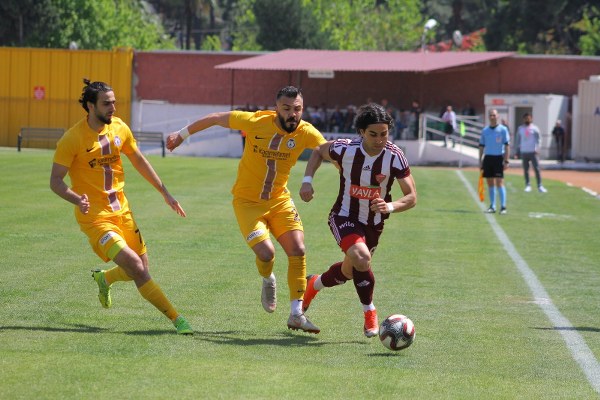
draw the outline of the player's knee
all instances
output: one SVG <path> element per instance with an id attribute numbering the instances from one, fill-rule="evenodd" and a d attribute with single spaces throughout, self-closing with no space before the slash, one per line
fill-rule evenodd
<path id="1" fill-rule="evenodd" d="M 361 251 L 353 253 L 349 256 L 351 260 L 354 268 L 359 271 L 366 271 L 370 268 L 371 258 L 371 254 L 368 252 Z"/>
<path id="2" fill-rule="evenodd" d="M 259 260 L 263 262 L 269 262 L 274 259 L 275 253 L 274 254 L 274 249 L 262 249 L 258 250 L 255 250 L 256 255 Z"/>

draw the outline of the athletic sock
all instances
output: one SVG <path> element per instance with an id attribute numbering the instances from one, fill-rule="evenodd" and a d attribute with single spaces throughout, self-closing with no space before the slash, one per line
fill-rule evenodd
<path id="1" fill-rule="evenodd" d="M 490 206 L 495 209 L 496 199 L 496 187 L 494 186 L 492 186 L 490 187 L 489 188 Z"/>
<path id="2" fill-rule="evenodd" d="M 153 305 L 166 316 L 171 320 L 174 321 L 179 315 L 165 295 L 159 286 L 151 278 L 150 280 L 137 289 L 144 299 L 145 299 Z"/>
<path id="3" fill-rule="evenodd" d="M 301 300 L 292 300 L 290 306 L 292 316 L 293 315 L 299 315 L 303 313 L 302 308 L 303 301 Z"/>
<path id="4" fill-rule="evenodd" d="M 375 279 L 370 267 L 367 271 L 359 271 L 354 268 L 353 271 L 353 280 L 356 291 L 362 304 L 367 305 L 371 304 L 372 302 L 375 283 Z"/>
<path id="5" fill-rule="evenodd" d="M 301 300 L 306 288 L 306 256 L 290 256 L 288 259 L 288 284 L 290 296 L 290 300 Z"/>
<path id="6" fill-rule="evenodd" d="M 506 190 L 504 186 L 500 186 L 498 189 L 499 191 L 501 207 L 504 208 L 506 207 Z"/>
<path id="7" fill-rule="evenodd" d="M 261 276 L 265 278 L 269 278 L 272 273 L 275 259 L 274 258 L 271 260 L 266 262 L 261 260 L 257 257 L 256 257 L 255 261 L 258 271 Z"/>
<path id="8" fill-rule="evenodd" d="M 133 279 L 132 278 L 128 276 L 126 272 L 123 268 L 119 266 L 115 266 L 105 272 L 105 279 L 107 284 L 110 285 L 115 282 L 120 281 L 130 281 Z"/>
<path id="9" fill-rule="evenodd" d="M 363 312 L 372 311 L 376 309 L 373 303 L 368 304 L 363 304 L 361 303 L 363 308 Z"/>
<path id="10" fill-rule="evenodd" d="M 341 268 L 342 266 L 342 262 L 338 262 L 330 266 L 331 267 L 318 278 L 323 286 L 324 287 L 332 287 L 338 285 L 344 284 L 349 279 L 343 275 Z"/>

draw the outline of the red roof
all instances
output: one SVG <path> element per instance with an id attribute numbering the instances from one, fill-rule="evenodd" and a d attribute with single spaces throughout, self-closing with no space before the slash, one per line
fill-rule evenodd
<path id="1" fill-rule="evenodd" d="M 411 72 L 428 72 L 490 61 L 512 56 L 513 52 L 400 52 L 366 51 L 305 50 L 290 49 L 280 51 L 214 66 L 218 69 L 247 70 L 319 71 L 336 71 Z"/>

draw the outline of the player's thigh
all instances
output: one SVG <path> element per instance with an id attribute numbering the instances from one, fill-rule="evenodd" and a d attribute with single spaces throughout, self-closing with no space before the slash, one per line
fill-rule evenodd
<path id="1" fill-rule="evenodd" d="M 93 250 L 103 261 L 107 262 L 113 258 L 118 253 L 120 249 L 127 247 L 127 243 L 120 226 L 119 225 L 119 218 L 107 218 L 88 223 L 81 223 L 80 228 L 86 235 Z"/>
<path id="2" fill-rule="evenodd" d="M 243 199 L 235 198 L 232 203 L 234 211 L 240 231 L 247 245 L 252 248 L 259 243 L 264 241 L 270 239 L 268 226 L 265 217 L 269 209 L 267 203 L 261 203 L 251 202 Z"/>
<path id="3" fill-rule="evenodd" d="M 279 239 L 284 233 L 292 231 L 297 231 L 302 232 L 302 240 L 303 238 L 303 227 L 301 219 L 292 199 L 288 197 L 269 202 L 271 203 L 269 212 L 266 215 L 266 220 L 269 228 L 275 237 Z M 293 235 L 299 237 L 299 234 Z"/>
<path id="4" fill-rule="evenodd" d="M 146 245 L 141 233 L 135 221 L 131 212 L 123 214 L 120 218 L 120 227 L 124 238 L 127 244 L 134 252 L 140 256 L 146 253 L 147 251 Z"/>

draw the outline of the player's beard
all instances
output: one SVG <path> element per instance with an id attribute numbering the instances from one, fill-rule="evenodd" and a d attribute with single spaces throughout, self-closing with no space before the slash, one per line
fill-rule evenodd
<path id="1" fill-rule="evenodd" d="M 95 115 L 98 120 L 107 125 L 111 124 L 112 122 L 112 115 L 106 114 L 108 115 L 103 115 L 96 112 L 96 114 Z"/>
<path id="2" fill-rule="evenodd" d="M 286 121 L 281 114 L 278 113 L 277 115 L 281 126 L 286 132 L 291 133 L 296 130 L 299 124 L 299 119 L 298 121 L 295 117 L 291 117 Z"/>

